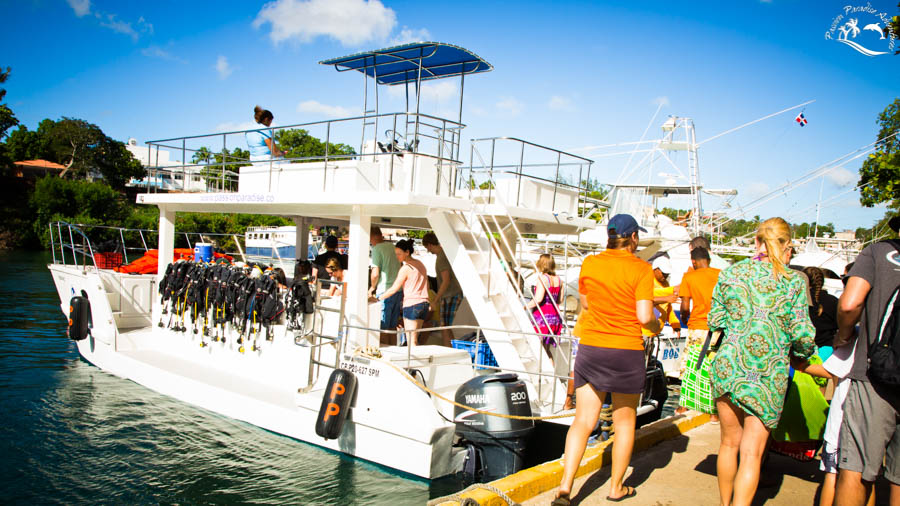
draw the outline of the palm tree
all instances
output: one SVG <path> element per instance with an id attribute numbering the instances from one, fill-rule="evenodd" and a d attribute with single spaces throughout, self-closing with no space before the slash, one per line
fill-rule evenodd
<path id="1" fill-rule="evenodd" d="M 209 164 L 210 160 L 213 156 L 211 152 L 207 147 L 203 146 L 194 152 L 192 159 L 192 162 L 196 164 L 202 163 Z"/>

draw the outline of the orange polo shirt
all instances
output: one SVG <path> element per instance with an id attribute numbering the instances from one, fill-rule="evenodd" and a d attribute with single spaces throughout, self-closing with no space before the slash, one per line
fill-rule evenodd
<path id="1" fill-rule="evenodd" d="M 721 270 L 708 267 L 687 272 L 683 277 L 680 290 L 680 295 L 691 299 L 692 306 L 688 323 L 688 329 L 695 330 L 708 330 L 707 317 L 711 307 L 711 297 Z"/>
<path id="2" fill-rule="evenodd" d="M 588 309 L 582 311 L 573 333 L 580 338 L 580 344 L 601 347 L 631 350 L 643 350 L 643 339 L 641 335 L 641 326 L 636 313 L 636 301 L 641 300 L 653 300 L 653 276 L 650 264 L 638 258 L 626 250 L 607 250 L 598 254 L 587 257 L 582 265 L 579 280 L 579 292 L 587 298 Z"/>

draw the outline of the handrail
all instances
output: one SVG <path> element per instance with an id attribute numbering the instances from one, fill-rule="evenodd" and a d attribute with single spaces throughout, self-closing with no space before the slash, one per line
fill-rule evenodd
<path id="1" fill-rule="evenodd" d="M 88 266 L 86 260 L 89 256 L 96 270 L 96 260 L 90 239 L 79 227 L 62 221 L 48 223 L 50 234 L 50 242 L 54 264 L 60 263 L 65 264 L 65 250 L 68 249 L 72 252 L 73 264 L 78 267 L 78 254 L 82 255 L 82 270 Z M 57 262 L 55 252 L 55 242 L 53 236 L 53 226 L 56 224 L 61 258 L 61 262 Z M 69 237 L 69 243 L 65 243 L 61 230 L 62 225 L 66 226 Z M 81 237 L 81 247 L 76 247 L 72 229 L 76 235 Z"/>
<path id="2" fill-rule="evenodd" d="M 274 171 L 279 170 L 276 164 L 324 161 L 326 171 L 330 161 L 370 158 L 375 160 L 386 155 L 390 157 L 391 188 L 393 188 L 393 168 L 395 156 L 409 153 L 436 160 L 441 171 L 446 164 L 459 165 L 459 161 L 452 158 L 458 151 L 463 123 L 419 112 L 394 112 L 392 113 L 368 114 L 336 119 L 294 124 L 288 126 L 229 131 L 147 141 L 149 165 L 148 174 L 142 181 L 132 181 L 135 186 L 146 186 L 146 191 L 173 190 L 202 192 L 235 191 L 240 179 L 238 168 L 249 164 L 258 167 L 268 164 L 270 190 Z M 312 134 L 324 138 L 324 155 L 277 158 L 270 156 L 249 159 L 227 152 L 227 136 L 246 134 L 252 132 L 269 132 L 273 140 L 277 132 L 294 128 L 319 128 L 326 131 Z M 357 150 L 353 142 L 347 143 L 355 152 L 347 154 L 334 154 L 330 148 L 335 141 L 333 129 L 355 128 L 356 122 L 361 124 L 363 133 Z M 221 152 L 210 151 L 205 163 L 201 160 L 188 162 L 189 155 L 194 155 L 204 148 L 196 145 L 201 138 L 221 144 Z M 377 131 L 373 134 L 367 129 L 373 125 L 377 128 L 380 117 L 382 124 L 392 124 L 394 135 L 379 147 Z M 159 163 L 161 149 L 166 153 L 181 152 L 181 161 Z M 395 140 L 399 138 L 408 140 L 398 146 Z M 195 145 L 189 147 L 186 141 L 192 141 Z M 198 181 L 205 180 L 205 185 Z"/>
<path id="3" fill-rule="evenodd" d="M 581 209 L 582 203 L 603 206 L 605 203 L 589 196 L 592 184 L 590 177 L 591 168 L 594 162 L 588 158 L 561 150 L 515 137 L 487 137 L 470 139 L 474 152 L 479 144 L 490 143 L 490 164 L 485 163 L 479 152 L 480 166 L 475 167 L 474 158 L 470 156 L 470 162 L 468 167 L 470 180 L 476 174 L 489 173 L 492 180 L 494 173 L 514 175 L 518 185 L 514 205 L 519 206 L 523 179 L 545 182 L 553 185 L 553 192 L 551 208 L 552 212 L 556 212 L 557 193 L 560 188 L 568 188 L 576 191 L 578 200 L 576 213 L 585 218 L 592 210 Z M 499 144 L 504 141 L 519 146 L 511 151 L 517 151 L 518 159 L 515 163 L 497 163 L 494 158 Z M 536 148 L 549 157 L 547 162 L 533 163 L 525 163 L 525 147 Z M 566 182 L 566 177 L 560 173 L 562 168 L 578 167 L 577 179 L 574 184 Z M 527 173 L 525 169 L 543 168 L 556 169 L 552 179 L 531 173 Z"/>
<path id="4" fill-rule="evenodd" d="M 471 140 L 472 143 L 479 142 L 503 140 L 508 140 L 517 142 L 539 148 L 556 153 L 559 153 L 570 157 L 579 159 L 591 164 L 595 162 L 590 159 L 554 148 L 531 142 L 520 138 L 504 136 L 498 136 L 500 137 L 476 138 Z"/>
<path id="5" fill-rule="evenodd" d="M 158 233 L 158 230 L 77 223 L 70 223 L 63 221 L 56 221 L 49 224 L 51 252 L 54 264 L 68 265 L 66 252 L 71 252 L 73 264 L 78 265 L 78 254 L 82 255 L 82 261 L 89 257 L 98 269 L 95 253 L 95 244 L 84 230 L 91 229 L 111 230 L 117 243 L 117 251 L 121 251 L 126 259 L 129 251 L 145 254 L 150 248 L 143 233 Z M 234 257 L 244 257 L 238 238 L 245 239 L 242 235 L 236 234 L 212 232 L 177 232 L 175 236 L 184 235 L 189 245 L 192 235 L 200 237 L 201 241 L 207 238 L 226 238 L 236 240 L 239 252 L 226 252 L 227 255 Z M 137 237 L 132 236 L 133 242 L 127 242 L 126 235 L 135 233 Z M 75 244 L 78 237 L 81 237 L 81 247 Z M 65 239 L 64 231 L 68 233 L 69 241 Z M 276 257 L 270 254 L 269 258 L 274 261 Z M 139 244 L 134 246 L 128 244 Z"/>
<path id="6" fill-rule="evenodd" d="M 231 135 L 252 132 L 260 132 L 271 130 L 291 129 L 300 127 L 330 124 L 338 122 L 362 120 L 377 117 L 385 117 L 399 115 L 419 116 L 445 122 L 454 124 L 463 129 L 467 125 L 455 121 L 423 113 L 407 112 L 394 112 L 392 113 L 380 113 L 376 115 L 364 115 L 303 123 L 274 127 L 269 127 L 257 129 L 238 130 L 208 134 L 203 134 L 191 136 L 186 136 L 146 141 L 145 144 L 154 144 L 185 139 L 192 139 L 225 135 Z"/>

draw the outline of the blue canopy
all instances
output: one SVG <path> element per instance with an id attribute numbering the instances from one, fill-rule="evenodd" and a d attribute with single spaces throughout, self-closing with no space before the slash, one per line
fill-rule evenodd
<path id="1" fill-rule="evenodd" d="M 376 79 L 379 84 L 395 85 L 416 82 L 421 64 L 421 81 L 491 71 L 493 66 L 477 55 L 463 48 L 453 45 L 435 42 L 415 42 L 378 50 L 363 52 L 343 57 L 318 62 L 324 65 L 334 65 L 338 71 L 356 70 Z"/>

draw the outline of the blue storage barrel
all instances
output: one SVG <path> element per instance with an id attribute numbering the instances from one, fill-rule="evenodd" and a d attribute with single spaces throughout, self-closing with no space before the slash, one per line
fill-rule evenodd
<path id="1" fill-rule="evenodd" d="M 213 248 L 212 244 L 206 243 L 195 243 L 194 252 L 194 262 L 208 262 L 212 261 L 213 257 Z"/>

